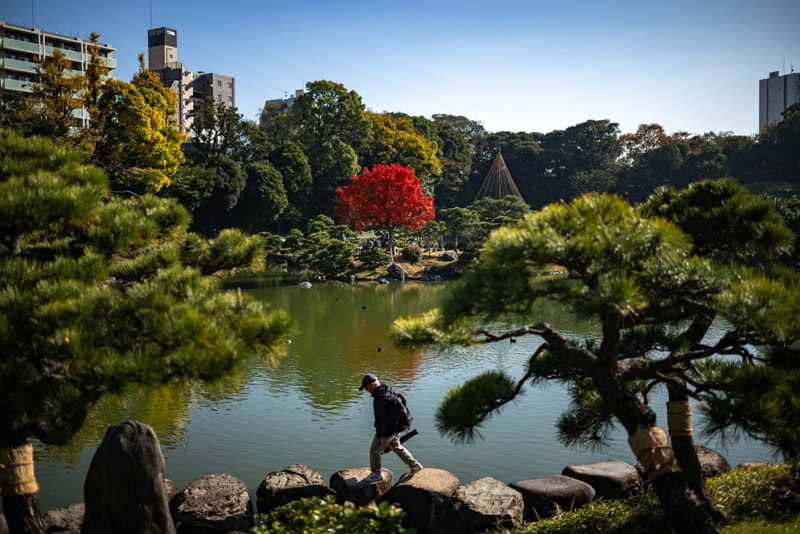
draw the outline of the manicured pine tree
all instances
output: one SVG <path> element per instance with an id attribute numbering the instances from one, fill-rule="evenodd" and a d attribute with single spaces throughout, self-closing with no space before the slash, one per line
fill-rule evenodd
<path id="1" fill-rule="evenodd" d="M 699 370 L 716 356 L 738 357 L 741 363 L 754 362 L 753 346 L 792 347 L 800 340 L 800 290 L 796 283 L 768 278 L 746 267 L 724 266 L 693 255 L 689 238 L 665 219 L 647 218 L 617 197 L 593 194 L 578 198 L 570 204 L 554 204 L 527 216 L 518 224 L 496 230 L 481 250 L 481 259 L 452 292 L 441 309 L 423 317 L 397 320 L 391 335 L 400 343 L 436 343 L 495 342 L 525 335 L 540 337 L 544 344 L 530 357 L 527 372 L 519 381 L 501 372 L 489 371 L 450 391 L 440 406 L 436 418 L 439 431 L 457 441 L 473 440 L 486 419 L 520 394 L 527 381 L 557 380 L 568 385 L 574 401 L 559 422 L 559 436 L 565 444 L 597 444 L 606 435 L 615 421 L 625 428 L 634 457 L 642 464 L 667 515 L 677 532 L 714 533 L 714 513 L 685 476 L 685 470 L 646 400 L 649 389 L 664 384 L 698 400 L 714 388 L 714 379 Z M 600 328 L 600 339 L 586 339 L 564 335 L 546 321 L 546 311 L 535 315 L 534 303 L 545 300 L 596 322 Z M 721 339 L 710 342 L 695 334 L 714 316 L 727 319 Z M 531 326 L 498 331 L 494 318 L 517 316 Z M 673 436 L 692 427 L 685 409 L 669 428 Z M 541 272 L 553 264 L 563 267 L 565 276 L 542 276 Z"/>
<path id="2" fill-rule="evenodd" d="M 32 462 L 32 437 L 49 444 L 64 444 L 80 428 L 92 406 L 104 393 L 116 391 L 131 383 L 160 383 L 179 377 L 215 378 L 251 355 L 276 356 L 290 322 L 285 312 L 267 310 L 263 304 L 245 295 L 219 291 L 218 277 L 205 275 L 256 266 L 264 256 L 261 241 L 232 230 L 209 242 L 186 232 L 189 215 L 178 203 L 150 196 L 126 198 L 111 195 L 103 171 L 81 163 L 80 154 L 65 151 L 44 138 L 25 138 L 0 129 L 0 277 L 4 281 L 0 295 L 0 458 L 7 476 L 0 481 L 4 510 L 11 532 L 43 532 Z"/>

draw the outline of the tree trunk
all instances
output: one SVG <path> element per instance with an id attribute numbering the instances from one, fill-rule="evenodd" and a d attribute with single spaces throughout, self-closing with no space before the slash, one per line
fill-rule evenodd
<path id="1" fill-rule="evenodd" d="M 662 507 L 675 532 L 690 534 L 713 534 L 717 532 L 713 521 L 706 508 L 700 500 L 691 490 L 683 473 L 673 473 L 659 476 L 653 479 L 651 483 Z"/>
<path id="2" fill-rule="evenodd" d="M 33 494 L 8 496 L 4 495 L 2 498 L 4 513 L 10 534 L 45 534 L 45 529 L 44 521 L 39 508 L 38 493 Z"/>
<path id="3" fill-rule="evenodd" d="M 0 488 L 2 494 L 3 511 L 10 534 L 27 533 L 40 534 L 45 532 L 45 527 L 38 500 L 38 485 L 35 480 L 34 469 L 33 448 L 28 440 L 11 440 L 4 442 L 0 442 L 0 464 L 3 468 L 0 472 Z"/>
<path id="4" fill-rule="evenodd" d="M 391 263 L 394 263 L 395 249 L 395 236 L 394 227 L 390 227 L 388 233 L 388 238 L 387 251 L 391 257 Z"/>
<path id="5" fill-rule="evenodd" d="M 670 421 L 671 417 L 668 410 L 668 428 L 675 456 L 683 471 L 688 484 L 697 497 L 701 500 L 707 511 L 715 522 L 725 524 L 725 519 L 722 513 L 715 508 L 708 492 L 694 445 L 691 421 L 691 404 L 686 389 L 673 382 L 668 382 L 667 386 L 670 403 L 685 404 L 689 413 L 685 414 L 686 421 L 682 422 L 678 416 L 677 424 Z M 715 317 L 714 313 L 709 311 L 697 315 L 688 329 L 683 333 L 683 337 L 694 344 L 700 343 L 708 331 Z"/>
<path id="6" fill-rule="evenodd" d="M 725 523 L 724 515 L 715 508 L 708 492 L 702 473 L 701 466 L 694 445 L 692 429 L 675 429 L 673 424 L 669 424 L 670 437 L 675 456 L 683 472 L 689 487 L 701 501 L 709 514 L 715 522 Z M 672 383 L 668 384 L 669 399 L 670 403 L 689 403 L 689 398 L 685 391 Z"/>
<path id="7" fill-rule="evenodd" d="M 655 424 L 656 416 L 650 407 L 642 403 L 623 381 L 613 356 L 616 352 L 618 336 L 615 319 L 604 323 L 604 337 L 593 379 L 600 394 L 633 439 L 648 431 L 658 430 Z M 688 534 L 713 534 L 717 532 L 710 514 L 702 502 L 691 490 L 683 473 L 667 470 L 653 469 L 654 475 L 651 482 L 668 519 L 676 532 Z M 673 456 L 662 430 L 664 444 L 654 445 L 660 454 L 665 454 L 660 459 Z M 632 450 L 643 465 L 651 462 L 638 449 L 631 441 Z M 674 460 L 661 465 L 674 465 Z"/>

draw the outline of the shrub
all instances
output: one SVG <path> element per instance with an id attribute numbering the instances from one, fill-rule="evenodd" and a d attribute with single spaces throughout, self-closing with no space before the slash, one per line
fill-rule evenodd
<path id="1" fill-rule="evenodd" d="M 623 500 L 600 501 L 579 509 L 573 512 L 566 512 L 554 518 L 542 520 L 535 523 L 527 524 L 517 530 L 500 530 L 495 532 L 506 534 L 576 534 L 580 533 L 591 534 L 597 533 L 610 534 L 674 534 L 655 495 L 651 493 L 643 497 L 634 497 Z"/>
<path id="2" fill-rule="evenodd" d="M 414 245 L 409 245 L 404 247 L 402 251 L 402 257 L 411 263 L 418 263 L 422 258 L 423 253 L 421 247 Z"/>
<path id="3" fill-rule="evenodd" d="M 280 507 L 265 515 L 258 516 L 259 524 L 250 531 L 255 534 L 303 533 L 307 534 L 324 533 L 402 533 L 411 532 L 401 527 L 404 511 L 384 501 L 378 506 L 356 508 L 352 503 L 336 504 L 331 496 L 324 498 L 311 498 L 299 500 Z"/>
<path id="4" fill-rule="evenodd" d="M 708 489 L 715 504 L 726 516 L 731 521 L 760 518 L 769 519 L 779 519 L 788 515 L 800 513 L 800 467 L 781 464 L 750 467 L 741 467 L 708 481 Z"/>
<path id="5" fill-rule="evenodd" d="M 789 521 L 788 528 L 797 523 L 800 512 L 800 471 L 797 466 L 783 465 L 766 465 L 753 467 L 741 467 L 707 481 L 709 491 L 715 506 L 734 524 L 744 521 L 750 522 L 757 521 L 755 530 L 742 530 L 746 532 L 762 532 L 763 521 L 774 522 Z M 504 529 L 494 530 L 496 534 L 568 534 L 580 533 L 627 534 L 646 533 L 667 534 L 673 532 L 654 494 L 649 493 L 643 497 L 633 497 L 628 499 L 597 502 L 573 512 L 565 512 L 554 518 L 524 525 L 514 530 Z"/>
<path id="6" fill-rule="evenodd" d="M 379 267 L 387 265 L 390 263 L 391 259 L 390 255 L 379 248 L 375 248 L 364 250 L 359 254 L 358 259 L 363 262 L 364 266 L 369 269 L 375 269 Z"/>

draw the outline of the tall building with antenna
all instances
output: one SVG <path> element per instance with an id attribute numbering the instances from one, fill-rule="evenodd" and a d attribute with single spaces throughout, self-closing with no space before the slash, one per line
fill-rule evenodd
<path id="1" fill-rule="evenodd" d="M 177 93 L 179 97 L 178 122 L 183 132 L 191 133 L 195 104 L 207 99 L 222 103 L 230 107 L 235 107 L 235 77 L 215 73 L 195 72 L 189 71 L 184 63 L 178 61 L 178 52 L 177 29 L 163 27 L 148 30 L 148 69 L 158 73 L 163 83 Z"/>
<path id="2" fill-rule="evenodd" d="M 782 113 L 789 107 L 800 102 L 800 73 L 793 73 L 780 75 L 779 71 L 770 72 L 768 78 L 759 80 L 759 131 L 763 132 L 766 127 L 779 123 L 782 119 Z"/>

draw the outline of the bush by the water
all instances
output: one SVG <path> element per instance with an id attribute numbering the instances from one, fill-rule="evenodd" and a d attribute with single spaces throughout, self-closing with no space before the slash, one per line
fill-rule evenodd
<path id="1" fill-rule="evenodd" d="M 413 245 L 409 245 L 404 247 L 402 251 L 402 257 L 407 261 L 411 263 L 417 263 L 422 260 L 423 251 L 419 246 Z"/>
<path id="2" fill-rule="evenodd" d="M 734 524 L 747 521 L 760 521 L 796 524 L 800 515 L 800 467 L 782 464 L 741 467 L 707 481 L 708 488 L 714 504 L 724 515 L 729 523 Z M 571 534 L 580 533 L 627 534 L 671 534 L 673 531 L 655 495 L 651 492 L 642 497 L 634 497 L 624 500 L 598 502 L 573 512 L 566 511 L 554 518 L 524 525 L 518 529 L 497 530 L 495 534 Z"/>
<path id="3" fill-rule="evenodd" d="M 378 248 L 373 248 L 363 251 L 359 254 L 358 258 L 367 269 L 376 269 L 389 264 L 391 260 L 391 256 L 389 254 Z"/>
<path id="4" fill-rule="evenodd" d="M 308 534 L 325 533 L 380 533 L 385 534 L 410 532 L 402 527 L 401 523 L 405 514 L 401 509 L 384 502 L 366 507 L 355 507 L 352 503 L 336 504 L 332 497 L 320 498 L 315 497 L 292 502 L 276 509 L 268 514 L 259 516 L 259 525 L 251 529 L 254 534 L 304 533 Z"/>

